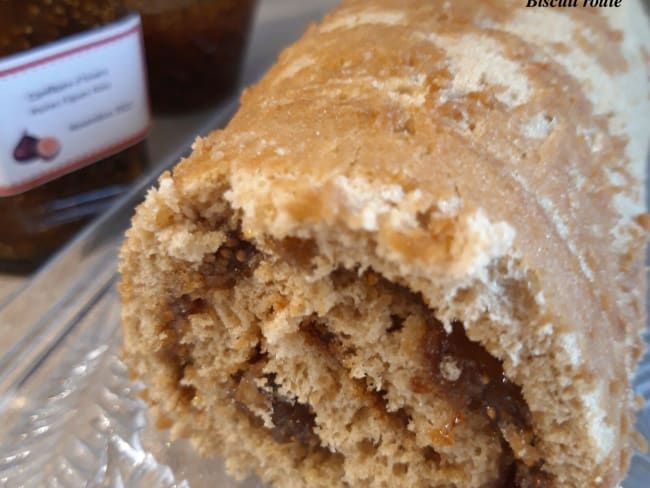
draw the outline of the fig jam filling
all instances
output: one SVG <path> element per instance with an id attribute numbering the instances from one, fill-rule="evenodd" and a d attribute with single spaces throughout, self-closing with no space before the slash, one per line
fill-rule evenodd
<path id="1" fill-rule="evenodd" d="M 462 420 L 464 412 L 481 412 L 495 428 L 495 435 L 500 435 L 504 451 L 500 479 L 495 486 L 506 488 L 546 488 L 550 482 L 548 475 L 542 471 L 543 463 L 535 453 L 536 440 L 531 427 L 531 415 L 520 388 L 505 376 L 501 362 L 477 343 L 472 341 L 466 336 L 463 324 L 457 321 L 452 324 L 452 332 L 447 334 L 438 320 L 432 317 L 423 346 L 423 354 L 429 365 L 429 377 L 422 382 L 422 378 L 414 378 L 412 385 L 415 391 L 428 391 L 432 389 L 445 395 L 458 411 L 456 418 Z M 530 457 L 522 460 L 516 459 L 508 443 L 516 437 L 517 444 L 526 443 L 529 447 Z"/>
<path id="2" fill-rule="evenodd" d="M 501 427 L 505 424 L 511 424 L 520 429 L 530 428 L 531 419 L 530 412 L 521 392 L 521 388 L 508 380 L 503 371 L 501 362 L 490 354 L 479 344 L 468 339 L 460 322 L 452 322 L 452 333 L 447 334 L 438 320 L 432 317 L 428 329 L 423 346 L 423 354 L 429 366 L 429 378 L 414 378 L 411 385 L 415 392 L 433 389 L 442 391 L 460 413 L 469 410 L 482 412 L 488 419 Z"/>
<path id="3" fill-rule="evenodd" d="M 195 390 L 192 386 L 180 385 L 185 373 L 185 368 L 193 364 L 193 353 L 191 344 L 187 344 L 182 340 L 190 328 L 189 316 L 197 314 L 206 313 L 213 313 L 206 299 L 188 294 L 184 294 L 177 298 L 170 297 L 168 304 L 168 320 L 164 328 L 163 341 L 159 352 L 168 358 L 167 364 L 176 364 L 174 373 L 180 386 L 181 400 L 189 404 L 195 396 Z M 199 268 L 199 272 L 206 286 L 215 289 L 226 289 L 233 288 L 239 279 L 250 276 L 259 262 L 259 255 L 253 244 L 243 239 L 240 230 L 230 232 L 222 246 L 214 253 L 205 256 Z"/>
<path id="4" fill-rule="evenodd" d="M 528 467 L 520 461 L 514 460 L 510 451 L 504 458 L 501 471 L 501 477 L 496 486 L 500 488 L 547 488 L 551 486 L 551 481 L 549 476 L 541 470 L 541 466 Z"/>
<path id="5" fill-rule="evenodd" d="M 240 278 L 250 276 L 255 267 L 259 262 L 259 255 L 253 244 L 243 239 L 239 231 L 234 231 L 229 233 L 225 242 L 216 252 L 205 256 L 199 270 L 206 286 L 213 289 L 226 289 L 234 287 Z"/>
<path id="6" fill-rule="evenodd" d="M 447 432 L 439 432 L 453 444 L 453 429 L 469 415 L 478 414 L 485 416 L 503 445 L 501 476 L 495 486 L 507 488 L 546 488 L 550 478 L 541 470 L 542 462 L 538 459 L 517 460 L 509 446 L 512 432 L 534 450 L 535 440 L 531 426 L 531 415 L 520 388 L 506 377 L 500 361 L 467 337 L 462 323 L 454 322 L 449 335 L 419 294 L 387 280 L 370 270 L 361 277 L 355 272 L 337 269 L 331 276 L 337 290 L 363 280 L 364 286 L 376 287 L 402 303 L 410 304 L 415 312 L 424 315 L 427 325 L 421 344 L 423 368 L 411 378 L 411 389 L 416 393 L 434 393 L 447 398 L 457 413 Z M 254 425 L 268 429 L 273 440 L 281 444 L 296 442 L 309 450 L 323 449 L 315 428 L 315 415 L 309 406 L 281 396 L 275 375 L 263 372 L 267 359 L 258 347 L 241 371 L 232 376 L 230 395 L 234 404 Z M 201 278 L 209 289 L 224 290 L 233 288 L 241 278 L 250 276 L 262 257 L 253 244 L 245 240 L 239 230 L 229 233 L 227 239 L 216 252 L 205 257 L 199 269 Z M 188 317 L 193 314 L 211 312 L 206 299 L 184 295 L 169 302 L 170 319 L 166 328 L 167 342 L 162 349 L 165 354 L 172 354 L 178 367 L 178 378 L 182 380 L 184 368 L 192 363 L 192 347 L 181 340 L 190 324 Z M 301 323 L 300 329 L 307 342 L 334 355 L 341 354 L 341 339 L 327 327 L 327 317 L 310 316 Z M 409 314 L 399 307 L 391 312 L 387 334 L 399 334 L 405 326 Z M 262 412 L 269 416 L 273 426 L 264 425 Z M 183 387 L 188 400 L 195 394 L 187 388 Z M 434 458 L 439 455 L 431 448 Z"/>
<path id="7" fill-rule="evenodd" d="M 458 321 L 452 322 L 451 333 L 447 333 L 433 311 L 424 301 L 421 295 L 403 286 L 391 282 L 371 270 L 359 277 L 357 273 L 339 269 L 331 276 L 337 290 L 360 282 L 382 294 L 387 293 L 392 297 L 390 323 L 386 330 L 387 334 L 400 334 L 411 312 L 425 319 L 426 331 L 421 339 L 422 369 L 411 378 L 411 388 L 416 393 L 431 393 L 446 398 L 456 412 L 451 421 L 436 433 L 436 441 L 442 444 L 452 444 L 454 440 L 454 428 L 471 415 L 483 415 L 492 427 L 493 435 L 503 444 L 503 451 L 501 475 L 495 486 L 510 488 L 543 488 L 549 484 L 549 476 L 542 471 L 543 463 L 535 448 L 536 438 L 533 432 L 531 414 L 520 387 L 507 378 L 500 360 L 490 354 L 484 347 L 468 338 L 462 323 Z M 326 320 L 312 320 L 302 323 L 301 330 L 312 340 L 316 339 L 333 354 L 338 354 L 339 338 L 328 329 Z M 525 459 L 516 459 L 510 444 L 525 447 Z"/>
<path id="8" fill-rule="evenodd" d="M 315 424 L 315 416 L 308 406 L 297 402 L 291 403 L 275 396 L 272 401 L 272 418 L 274 426 L 271 432 L 275 441 L 281 443 L 285 443 L 296 440 L 304 445 L 319 445 L 320 441 L 313 431 Z"/>
<path id="9" fill-rule="evenodd" d="M 164 328 L 163 341 L 158 352 L 166 358 L 164 362 L 173 366 L 173 374 L 179 386 L 179 401 L 186 405 L 190 405 L 196 393 L 194 386 L 181 384 L 186 368 L 194 365 L 192 346 L 182 341 L 190 326 L 189 315 L 208 312 L 208 303 L 203 298 L 193 298 L 186 294 L 174 299 L 170 299 L 168 309 L 168 320 Z"/>
<path id="10" fill-rule="evenodd" d="M 439 395 L 444 395 L 457 412 L 453 421 L 440 432 L 441 440 L 453 443 L 453 428 L 471 413 L 478 413 L 485 416 L 494 429 L 494 435 L 499 437 L 503 448 L 500 476 L 494 486 L 506 488 L 546 488 L 550 482 L 549 476 L 542 470 L 543 462 L 535 452 L 536 439 L 531 428 L 532 421 L 531 414 L 520 387 L 509 380 L 504 373 L 501 361 L 490 354 L 479 344 L 469 339 L 461 322 L 453 321 L 451 333 L 445 331 L 441 323 L 428 308 L 427 329 L 421 346 L 426 374 L 412 377 L 411 387 L 415 393 L 434 392 Z M 512 440 L 528 445 L 527 451 L 530 455 L 525 459 L 516 459 L 509 444 Z M 421 297 L 406 291 L 412 298 L 423 302 Z"/>
<path id="11" fill-rule="evenodd" d="M 234 378 L 236 384 L 231 393 L 235 405 L 257 425 L 262 427 L 262 420 L 254 413 L 255 409 L 270 411 L 274 427 L 270 429 L 273 439 L 280 444 L 296 441 L 308 447 L 320 447 L 320 440 L 313 431 L 315 416 L 308 406 L 281 397 L 278 392 L 278 386 L 274 380 L 274 375 L 262 374 L 265 358 L 258 350 L 250 360 L 248 370 L 239 372 Z M 240 231 L 232 231 L 216 252 L 205 256 L 198 272 L 209 289 L 232 289 L 241 278 L 250 276 L 260 260 L 260 256 L 253 244 L 242 238 Z M 190 325 L 189 320 L 190 315 L 210 312 L 207 300 L 185 294 L 169 302 L 170 319 L 165 330 L 167 338 L 163 353 L 173 355 L 173 363 L 178 365 L 177 378 L 182 380 L 184 368 L 192 363 L 192 353 L 191 346 L 183 343 L 182 339 Z M 260 378 L 264 378 L 269 388 L 261 390 L 256 383 Z"/>
<path id="12" fill-rule="evenodd" d="M 248 369 L 241 371 L 233 378 L 236 384 L 231 393 L 234 403 L 239 410 L 248 416 L 251 421 L 259 427 L 264 427 L 263 421 L 254 411 L 270 411 L 273 428 L 269 429 L 272 437 L 277 442 L 283 444 L 296 441 L 308 448 L 320 448 L 320 440 L 314 432 L 315 422 L 315 416 L 309 406 L 283 398 L 278 391 L 280 386 L 276 383 L 274 374 L 263 373 L 263 368 L 266 362 L 265 356 L 258 353 L 250 360 Z M 262 389 L 259 384 L 266 384 Z"/>

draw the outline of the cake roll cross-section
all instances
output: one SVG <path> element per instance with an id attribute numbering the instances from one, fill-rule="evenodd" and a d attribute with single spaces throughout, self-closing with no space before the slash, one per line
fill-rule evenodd
<path id="1" fill-rule="evenodd" d="M 192 154 L 163 176 L 137 209 L 120 254 L 124 355 L 133 373 L 145 383 L 152 412 L 177 437 L 187 437 L 202 456 L 223 456 L 230 474 L 242 478 L 252 472 L 277 487 L 615 487 L 625 475 L 632 452 L 644 443 L 634 431 L 635 411 L 641 406 L 630 385 L 642 352 L 645 317 L 644 252 L 649 219 L 645 213 L 643 185 L 648 144 L 650 29 L 640 1 L 625 0 L 620 8 L 529 9 L 520 1 L 353 0 L 345 2 L 285 51 L 266 76 L 242 95 L 241 107 L 227 127 L 195 141 Z"/>

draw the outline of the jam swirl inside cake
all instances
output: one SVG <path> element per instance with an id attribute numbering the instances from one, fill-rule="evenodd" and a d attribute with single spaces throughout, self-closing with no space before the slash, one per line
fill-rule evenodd
<path id="1" fill-rule="evenodd" d="M 481 428 L 481 441 L 497 450 L 497 455 L 489 458 L 494 467 L 486 485 L 519 488 L 544 488 L 550 478 L 543 470 L 544 462 L 537 453 L 531 414 L 520 388 L 505 375 L 500 361 L 467 337 L 463 324 L 455 320 L 447 331 L 421 295 L 388 280 L 373 271 L 337 268 L 319 284 L 337 291 L 339 299 L 326 313 L 289 317 L 296 324 L 290 340 L 303 349 L 298 366 L 308 378 L 309 356 L 319 360 L 313 363 L 354 393 L 355 413 L 344 428 L 357 435 L 353 425 L 375 416 L 380 424 L 396 432 L 394 441 L 398 450 L 408 452 L 407 460 L 388 460 L 391 480 L 407 476 L 409 470 L 452 470 L 461 468 L 462 460 L 454 461 L 449 453 L 469 443 L 467 429 Z M 239 331 L 229 329 L 219 308 L 224 299 L 231 301 L 254 292 L 256 268 L 277 266 L 277 257 L 266 255 L 234 227 L 216 252 L 206 255 L 196 271 L 196 279 L 204 284 L 201 294 L 184 294 L 169 301 L 169 320 L 163 334 L 168 337 L 167 354 L 177 366 L 177 381 L 188 409 L 194 409 L 194 395 L 202 395 L 200 381 L 196 385 L 184 371 L 204 368 L 206 342 L 193 338 L 192 325 L 198 316 L 223 334 L 250 334 L 252 342 L 227 380 L 219 386 L 232 418 L 262 440 L 295 449 L 300 458 L 318 455 L 321 461 L 343 468 L 350 445 L 337 445 L 335 438 L 321 437 L 332 421 L 325 418 L 338 410 L 326 395 L 316 395 L 319 384 L 312 385 L 313 403 L 294 387 L 281 364 L 292 362 L 292 358 L 275 358 L 263 325 L 292 301 L 272 284 L 266 284 L 264 303 L 250 304 L 250 324 L 239 323 Z M 380 329 L 377 343 L 390 349 L 391 361 L 401 361 L 398 374 L 386 363 L 371 375 L 353 370 L 365 361 L 373 361 L 359 336 Z M 295 239 L 275 246 L 283 251 L 283 262 L 299 268 L 307 265 L 315 251 L 312 244 Z M 385 441 L 381 438 L 357 441 L 357 452 L 376 457 Z M 428 421 L 425 405 L 431 401 L 446 412 L 430 412 L 445 421 Z M 317 293 L 306 300 L 319 298 Z M 461 486 L 462 472 L 457 486 Z"/>

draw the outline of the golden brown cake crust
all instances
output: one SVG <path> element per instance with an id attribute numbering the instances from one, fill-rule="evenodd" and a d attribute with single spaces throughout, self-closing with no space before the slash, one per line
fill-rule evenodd
<path id="1" fill-rule="evenodd" d="M 648 63 L 642 47 L 650 42 L 650 32 L 640 2 L 628 1 L 620 9 L 525 9 L 520 1 L 448 2 L 376 0 L 345 2 L 286 51 L 262 81 L 244 93 L 241 108 L 226 129 L 196 141 L 192 155 L 167 174 L 137 212 L 121 253 L 126 357 L 140 376 L 153 383 L 155 405 L 166 415 L 184 414 L 186 419 L 171 418 L 207 453 L 220 450 L 199 433 L 219 422 L 200 405 L 201 382 L 188 372 L 179 374 L 192 393 L 189 403 L 162 397 L 178 391 L 178 355 L 155 353 L 150 348 L 166 351 L 170 303 L 185 295 L 204 300 L 180 343 L 211 342 L 195 318 L 214 309 L 219 325 L 250 322 L 241 359 L 228 356 L 230 349 L 215 351 L 223 359 L 220 368 L 251 360 L 249 348 L 266 347 L 265 368 L 288 382 L 301 366 L 298 361 L 286 372 L 273 359 L 287 353 L 279 337 L 296 339 L 297 317 L 323 313 L 331 327 L 345 329 L 336 314 L 343 302 L 336 287 L 312 289 L 336 269 L 376 272 L 390 286 L 401 285 L 419 296 L 450 333 L 454 322 L 462 323 L 468 337 L 501 361 L 507 378 L 520 387 L 532 419 L 535 445 L 552 486 L 615 486 L 624 475 L 631 453 L 635 402 L 629 384 L 642 350 L 640 334 L 645 322 L 644 223 L 643 184 L 648 137 Z M 221 291 L 206 293 L 205 256 L 219 252 L 233 232 L 255 248 L 256 266 L 228 292 L 237 321 L 223 318 Z M 357 351 L 354 364 L 366 376 L 391 383 L 387 402 L 409 404 L 400 378 L 370 370 L 370 358 Z M 280 475 L 232 448 L 228 455 L 235 472 L 250 467 L 280 485 L 292 486 Z M 345 461 L 326 461 L 333 471 L 318 474 L 314 457 L 309 482 L 327 485 L 327 476 L 351 476 Z M 284 301 L 269 317 L 251 310 L 245 295 Z M 310 399 L 318 393 L 295 384 L 282 395 Z M 420 445 L 417 409 L 413 407 L 409 429 L 416 432 L 408 445 Z M 324 402 L 314 421 L 325 432 L 329 412 Z M 302 243 L 284 255 L 277 249 L 289 239 Z M 496 463 L 485 458 L 486 481 L 494 475 Z M 296 456 L 296 446 L 282 444 L 281 456 Z M 350 294 L 371 294 L 360 282 Z M 168 379 L 151 369 L 174 368 Z M 362 312 L 369 322 L 383 320 L 368 312 Z M 278 325 L 283 319 L 293 324 L 291 331 Z M 525 458 L 505 435 L 516 457 Z M 436 445 L 443 457 L 456 455 Z M 478 476 L 464 486 L 481 486 Z M 295 257 L 311 246 L 304 261 Z M 396 361 L 409 361 L 397 350 Z M 233 447 L 225 432 L 224 446 Z M 309 351 L 303 342 L 296 350 Z"/>

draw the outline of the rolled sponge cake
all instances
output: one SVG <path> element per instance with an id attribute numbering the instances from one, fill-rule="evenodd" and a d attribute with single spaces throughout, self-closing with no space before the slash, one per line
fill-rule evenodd
<path id="1" fill-rule="evenodd" d="M 124 356 L 134 374 L 145 382 L 152 413 L 178 437 L 188 437 L 203 456 L 224 456 L 229 473 L 241 478 L 252 472 L 277 487 L 614 487 L 624 477 L 633 449 L 641 443 L 632 429 L 639 404 L 630 383 L 644 348 L 640 335 L 645 323 L 644 249 L 648 225 L 643 189 L 648 133 L 649 26 L 640 1 L 626 0 L 620 8 L 525 8 L 522 1 L 347 0 L 284 52 L 264 79 L 244 93 L 240 109 L 226 128 L 196 141 L 191 155 L 162 177 L 137 210 L 120 255 Z"/>

